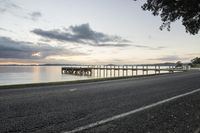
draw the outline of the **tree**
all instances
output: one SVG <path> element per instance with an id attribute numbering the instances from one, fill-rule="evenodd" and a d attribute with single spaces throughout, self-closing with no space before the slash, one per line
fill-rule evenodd
<path id="1" fill-rule="evenodd" d="M 200 64 L 200 58 L 197 57 L 193 59 L 192 58 L 191 63 L 194 65 Z"/>
<path id="2" fill-rule="evenodd" d="M 161 19 L 163 22 L 163 23 L 160 27 L 161 30 L 166 27 L 167 27 L 167 30 L 170 30 L 170 26 L 171 22 L 174 22 L 181 19 L 182 21 L 182 25 L 186 26 L 185 27 L 187 33 L 188 32 L 193 35 L 198 34 L 200 27 L 200 0 L 145 0 L 147 1 L 143 4 L 142 9 L 146 11 L 151 11 L 154 16 L 156 16 L 160 15 Z M 138 0 L 133 0 L 136 1 Z"/>
<path id="3" fill-rule="evenodd" d="M 182 67 L 183 65 L 181 61 L 180 61 L 176 62 L 175 68 L 176 67 Z"/>

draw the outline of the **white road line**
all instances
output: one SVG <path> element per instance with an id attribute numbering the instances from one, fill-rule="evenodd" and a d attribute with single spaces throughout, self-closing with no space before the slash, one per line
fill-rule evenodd
<path id="1" fill-rule="evenodd" d="M 92 128 L 96 126 L 100 126 L 99 125 L 107 123 L 121 118 L 131 115 L 144 110 L 160 105 L 171 101 L 185 96 L 190 95 L 192 94 L 200 91 L 200 88 L 199 88 L 195 90 L 194 90 L 190 92 L 189 92 L 179 95 L 163 100 L 149 105 L 133 110 L 128 112 L 117 115 L 114 116 L 103 120 L 98 121 L 94 123 L 89 124 L 84 126 L 82 126 L 70 131 L 65 131 L 62 133 L 74 133 L 82 131 L 87 129 Z"/>
<path id="2" fill-rule="evenodd" d="M 197 128 L 194 133 L 200 133 L 200 128 Z"/>
<path id="3" fill-rule="evenodd" d="M 72 88 L 74 89 L 69 89 L 70 93 L 71 92 L 79 90 L 76 88 Z"/>

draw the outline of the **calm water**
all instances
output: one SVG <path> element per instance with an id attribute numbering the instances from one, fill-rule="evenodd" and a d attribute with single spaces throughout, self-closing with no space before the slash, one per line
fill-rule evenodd
<path id="1" fill-rule="evenodd" d="M 65 81 L 80 80 L 85 79 L 89 79 L 93 77 L 84 76 L 70 75 L 65 74 L 61 74 L 61 66 L 0 66 L 0 85 L 20 84 L 29 83 L 35 83 L 48 82 Z"/>
<path id="2" fill-rule="evenodd" d="M 66 81 L 81 80 L 95 78 L 111 77 L 126 76 L 136 75 L 136 74 L 135 70 L 133 73 L 131 70 L 123 72 L 121 71 L 107 71 L 105 74 L 105 71 L 96 71 L 96 70 L 92 72 L 92 76 L 82 76 L 66 74 L 61 74 L 61 66 L 0 66 L 0 85 L 22 84 L 29 83 L 38 83 L 47 82 Z M 137 75 L 143 75 L 142 71 L 138 71 Z M 149 74 L 153 74 L 156 72 L 154 71 L 148 71 L 148 73 Z M 160 72 L 163 73 L 165 72 Z M 145 74 L 147 74 L 147 73 L 144 73 Z"/>

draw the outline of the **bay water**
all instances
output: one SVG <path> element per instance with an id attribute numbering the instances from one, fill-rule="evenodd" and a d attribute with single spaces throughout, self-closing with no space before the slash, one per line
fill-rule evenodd
<path id="1" fill-rule="evenodd" d="M 122 72 L 124 71 L 113 71 L 115 70 L 109 71 L 109 69 L 105 75 L 105 71 L 95 70 L 94 69 L 91 76 L 84 76 L 68 74 L 62 74 L 61 71 L 62 66 L 0 66 L 0 86 L 5 85 L 23 84 L 32 83 L 41 83 L 52 82 L 65 81 L 84 80 L 96 78 L 104 78 L 124 76 L 131 76 L 136 75 L 136 74 L 135 70 L 134 72 L 130 70 L 129 70 L 124 73 Z M 138 75 L 140 75 L 147 74 L 147 73 L 143 73 L 142 71 L 138 71 L 137 74 Z M 154 71 L 149 71 L 148 70 L 148 74 L 153 74 L 156 72 Z M 163 73 L 165 72 L 160 72 Z"/>

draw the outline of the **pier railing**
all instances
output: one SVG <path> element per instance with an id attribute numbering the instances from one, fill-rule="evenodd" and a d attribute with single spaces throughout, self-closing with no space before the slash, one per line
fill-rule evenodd
<path id="1" fill-rule="evenodd" d="M 143 75 L 154 74 L 159 74 L 163 72 L 168 73 L 181 72 L 189 70 L 189 67 L 187 66 L 177 67 L 174 65 L 135 65 L 83 65 L 79 66 L 68 66 L 62 67 L 61 72 L 63 74 L 67 74 L 84 75 L 91 76 L 96 73 L 97 76 L 100 76 L 107 77 L 108 75 L 113 76 L 128 76 L 131 72 L 132 77 L 134 75 L 138 75 L 138 72 Z M 150 72 L 152 73 L 149 73 Z"/>

